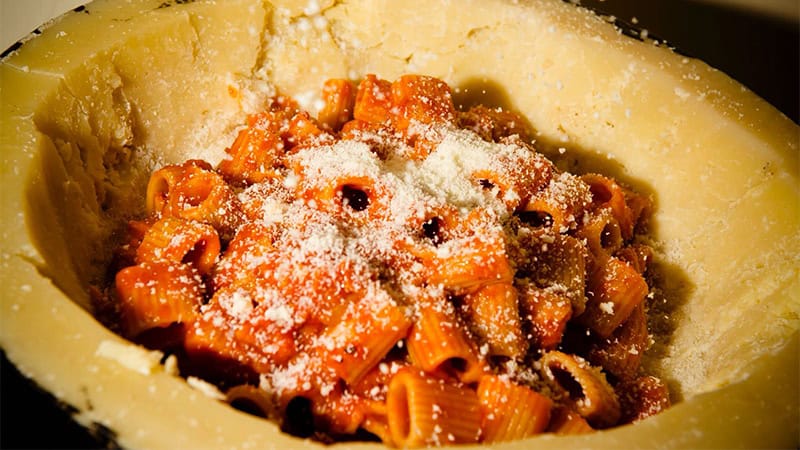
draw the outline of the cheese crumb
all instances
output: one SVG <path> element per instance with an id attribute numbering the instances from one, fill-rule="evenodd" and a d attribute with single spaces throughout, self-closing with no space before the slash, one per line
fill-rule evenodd
<path id="1" fill-rule="evenodd" d="M 131 370 L 146 375 L 150 375 L 164 369 L 160 363 L 163 353 L 159 351 L 151 351 L 139 346 L 108 340 L 104 340 L 99 345 L 95 353 L 98 356 L 112 360 Z"/>
<path id="2" fill-rule="evenodd" d="M 220 391 L 216 386 L 210 383 L 194 376 L 190 376 L 186 378 L 187 384 L 193 388 L 199 391 L 208 397 L 217 400 L 223 400 L 226 398 L 225 394 Z"/>

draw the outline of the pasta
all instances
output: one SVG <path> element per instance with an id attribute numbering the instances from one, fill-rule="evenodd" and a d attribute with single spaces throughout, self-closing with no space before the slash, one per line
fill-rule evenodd
<path id="1" fill-rule="evenodd" d="M 474 382 L 479 379 L 483 371 L 483 366 L 476 347 L 469 337 L 466 330 L 457 318 L 455 310 L 452 305 L 438 299 L 440 301 L 431 300 L 419 303 L 418 317 L 406 339 L 409 359 L 413 365 L 419 367 L 428 373 L 447 374 L 465 382 Z"/>
<path id="2" fill-rule="evenodd" d="M 393 377 L 389 387 L 387 402 L 389 426 L 394 444 L 400 447 L 416 447 L 434 444 L 439 445 L 477 442 L 479 437 L 481 414 L 477 393 L 472 389 L 452 382 L 411 370 L 403 370 Z"/>
<path id="3" fill-rule="evenodd" d="M 547 428 L 550 419 L 553 402 L 547 397 L 529 388 L 512 382 L 505 377 L 494 375 L 488 375 L 482 378 L 477 388 L 478 397 L 483 409 L 482 436 L 483 442 L 495 442 L 515 440 L 539 434 Z"/>
<path id="4" fill-rule="evenodd" d="M 618 399 L 613 389 L 607 381 L 604 375 L 581 358 L 558 351 L 550 351 L 543 356 L 542 363 L 546 375 L 558 389 L 567 405 L 572 407 L 591 424 L 602 427 L 607 427 L 617 422 L 621 414 Z"/>
<path id="5" fill-rule="evenodd" d="M 480 106 L 458 112 L 444 81 L 422 75 L 405 75 L 392 83 L 369 74 L 357 85 L 348 80 L 331 79 L 321 88 L 323 105 L 316 118 L 286 97 L 277 97 L 260 113 L 250 116 L 217 168 L 197 159 L 155 170 L 146 191 L 147 217 L 131 223 L 110 270 L 116 275 L 102 300 L 110 304 L 103 319 L 128 338 L 176 354 L 183 375 L 202 377 L 226 391 L 230 404 L 277 421 L 289 433 L 327 441 L 371 437 L 392 446 L 406 447 L 515 440 L 541 433 L 582 433 L 643 419 L 669 406 L 669 392 L 660 380 L 643 372 L 641 356 L 648 348 L 647 310 L 649 249 L 639 238 L 649 202 L 612 179 L 598 174 L 575 175 L 564 172 L 535 150 L 521 119 L 512 112 Z"/>

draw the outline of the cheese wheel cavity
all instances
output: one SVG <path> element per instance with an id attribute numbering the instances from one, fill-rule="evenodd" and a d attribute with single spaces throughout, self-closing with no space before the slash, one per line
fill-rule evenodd
<path id="1" fill-rule="evenodd" d="M 593 436 L 537 438 L 553 448 L 631 446 L 642 448 L 746 445 L 764 447 L 797 445 L 798 411 L 797 399 L 800 225 L 798 127 L 762 100 L 717 70 L 658 46 L 628 38 L 589 11 L 558 0 L 431 2 L 246 0 L 224 1 L 98 0 L 59 19 L 0 61 L 0 155 L 3 237 L 0 241 L 0 346 L 19 369 L 76 411 L 76 421 L 108 427 L 123 447 L 237 447 L 288 448 L 311 445 L 281 433 L 275 425 L 242 414 L 185 382 L 155 356 L 126 342 L 94 321 L 87 286 L 105 264 L 117 226 L 141 205 L 148 173 L 155 167 L 197 157 L 217 163 L 246 115 L 276 91 L 291 95 L 313 111 L 319 86 L 328 78 L 358 79 L 371 72 L 389 80 L 410 72 L 437 76 L 456 88 L 456 104 L 504 106 L 521 112 L 537 132 L 537 142 L 561 154 L 561 163 L 578 171 L 608 174 L 652 196 L 656 210 L 653 223 L 657 265 L 664 275 L 663 295 L 676 305 L 663 311 L 669 339 L 657 347 L 658 364 L 682 400 L 666 412 L 638 424 Z M 527 448 L 532 442 L 520 441 L 506 448 Z"/>

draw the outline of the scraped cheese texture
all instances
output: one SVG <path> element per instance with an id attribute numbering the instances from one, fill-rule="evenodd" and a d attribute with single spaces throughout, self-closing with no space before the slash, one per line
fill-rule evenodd
<path id="1" fill-rule="evenodd" d="M 708 428 L 706 418 L 719 425 L 745 394 L 781 399 L 764 390 L 778 374 L 792 373 L 776 362 L 767 376 L 751 363 L 768 348 L 778 347 L 797 326 L 798 297 L 797 172 L 797 126 L 723 75 L 699 62 L 631 42 L 589 15 L 557 2 L 536 1 L 511 9 L 512 3 L 488 1 L 481 5 L 446 5 L 441 15 L 421 16 L 415 12 L 431 5 L 419 1 L 402 11 L 384 3 L 326 2 L 313 14 L 327 19 L 331 37 L 344 50 L 323 65 L 315 52 L 298 53 L 284 23 L 232 25 L 223 20 L 205 31 L 221 38 L 195 44 L 212 47 L 208 61 L 217 62 L 222 54 L 236 59 L 231 47 L 259 51 L 262 42 L 281 38 L 285 51 L 260 53 L 269 71 L 242 57 L 233 72 L 251 76 L 250 70 L 262 70 L 261 82 L 273 71 L 281 89 L 302 91 L 320 82 L 304 69 L 327 66 L 354 77 L 370 69 L 389 75 L 407 71 L 409 64 L 460 83 L 477 80 L 495 81 L 542 131 L 542 140 L 562 135 L 571 156 L 584 145 L 595 145 L 603 158 L 613 154 L 612 166 L 627 174 L 648 174 L 646 185 L 658 194 L 661 206 L 657 219 L 666 263 L 682 274 L 668 287 L 684 301 L 680 312 L 671 316 L 678 330 L 666 353 L 665 368 L 681 387 L 697 422 L 676 424 L 664 415 L 661 427 L 641 428 L 630 434 L 668 446 L 676 442 L 670 423 L 711 441 L 739 445 L 742 434 L 732 433 L 724 425 Z M 81 208 L 59 204 L 64 196 L 55 187 L 72 182 L 52 169 L 60 164 L 59 158 L 44 151 L 46 146 L 30 118 L 36 112 L 38 125 L 48 122 L 44 109 L 65 116 L 41 100 L 58 89 L 95 88 L 83 74 L 69 78 L 76 67 L 105 61 L 109 49 L 122 55 L 156 47 L 186 10 L 201 6 L 203 18 L 218 19 L 265 6 L 264 2 L 154 2 L 119 2 L 111 13 L 110 2 L 95 2 L 90 13 L 73 13 L 63 28 L 48 30 L 2 63 L 3 154 L 7 177 L 3 177 L 3 224 L 10 239 L 2 241 L 3 283 L 11 285 L 22 279 L 35 289 L 20 292 L 0 315 L 2 345 L 12 360 L 25 366 L 46 388 L 64 395 L 63 400 L 73 405 L 85 405 L 85 397 L 65 386 L 88 380 L 107 391 L 132 388 L 139 377 L 91 376 L 72 363 L 94 353 L 97 341 L 88 337 L 106 336 L 80 308 L 58 310 L 59 324 L 52 320 L 52 302 L 80 301 L 81 275 L 74 283 L 65 275 L 55 283 L 68 294 L 64 296 L 26 262 L 33 260 L 73 277 L 70 268 L 94 263 L 80 255 L 70 258 L 57 241 L 62 234 L 73 244 L 97 240 L 86 233 L 63 229 L 65 223 L 81 224 L 72 212 Z M 185 424 L 185 414 L 174 414 L 166 435 L 181 442 L 205 443 L 221 439 L 293 443 L 274 434 L 262 435 L 263 428 L 213 416 L 229 434 L 201 433 Z M 797 420 L 750 421 L 775 412 L 754 406 L 737 416 L 765 432 L 745 433 L 754 447 L 787 432 Z M 141 447 L 141 429 L 152 426 L 141 417 L 119 418 L 114 408 L 103 410 L 96 411 L 119 436 L 123 446 Z M 172 66 L 176 61 L 164 57 L 147 64 L 118 67 L 127 80 L 147 87 L 151 67 Z M 141 149 L 146 159 L 166 150 L 170 161 L 184 158 L 191 145 L 167 150 L 166 141 L 150 140 Z M 90 345 L 64 347 L 59 340 L 36 341 L 27 337 L 51 334 L 63 328 L 62 337 L 82 333 Z M 178 68 L 170 85 L 173 96 L 199 81 L 196 72 Z M 160 114 L 166 126 L 180 131 L 176 142 L 183 143 L 186 114 Z M 22 194 L 30 173 L 45 175 L 34 182 L 51 190 L 52 203 L 40 192 Z M 143 90 L 128 100 L 143 111 L 161 95 Z M 37 204 L 53 220 L 25 216 L 25 198 Z M 137 399 L 146 418 L 163 404 L 161 399 Z M 566 61 L 590 68 L 592 83 L 584 83 Z M 307 0 L 274 2 L 301 16 Z M 699 398 L 694 396 L 747 378 L 747 384 Z M 430 42 L 427 31 L 447 22 L 447 32 Z M 741 304 L 723 317 L 709 312 L 727 309 L 734 294 Z M 606 433 L 597 440 L 618 447 L 617 433 Z M 191 94 L 192 110 L 202 115 L 206 104 Z M 225 92 L 223 78 L 208 81 L 210 90 Z M 294 68 L 313 80 L 295 85 Z M 774 217 L 752 226 L 741 217 Z M 552 440 L 554 447 L 573 447 L 574 440 Z M 58 352 L 67 362 L 38 359 Z M 57 386 L 40 376 L 56 370 Z M 27 232 L 55 238 L 42 244 Z M 34 155 L 43 157 L 49 170 L 43 171 Z M 187 393 L 178 389 L 172 394 L 183 399 Z M 227 34 L 236 29 L 251 37 Z M 160 11 L 154 8 L 167 3 L 174 6 Z M 239 18 L 256 19 L 257 15 L 239 14 Z M 61 136 L 72 140 L 74 129 Z M 600 119 L 582 124 L 589 115 Z M 685 234 L 698 223 L 697 233 Z M 104 132 L 107 122 L 94 131 Z"/>

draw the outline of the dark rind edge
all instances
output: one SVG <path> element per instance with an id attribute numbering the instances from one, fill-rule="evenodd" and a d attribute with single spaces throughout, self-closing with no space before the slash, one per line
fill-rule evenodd
<path id="1" fill-rule="evenodd" d="M 0 60 L 4 59 L 11 54 L 15 52 L 20 48 L 21 48 L 25 39 L 25 38 L 22 39 L 14 43 L 1 53 L 0 54 Z M 37 30 L 39 30 L 38 27 Z"/>
<path id="2" fill-rule="evenodd" d="M 33 30 L 33 31 L 4 50 L 0 55 L 0 62 L 18 50 L 23 46 L 25 42 L 38 35 L 42 34 L 44 25 L 42 25 Z M 193 3 L 197 0 L 169 0 L 160 4 L 157 9 L 167 8 L 176 5 L 181 5 Z M 89 8 L 85 5 L 81 5 L 65 13 L 66 14 L 77 14 L 79 13 L 90 14 Z"/>
<path id="3" fill-rule="evenodd" d="M 41 25 L 3 51 L 0 55 L 0 62 L 21 48 L 24 44 L 26 42 L 36 36 L 42 34 L 44 28 L 46 28 L 46 25 Z M 90 14 L 90 12 L 86 5 L 81 5 L 74 8 L 70 11 L 65 12 L 61 17 L 67 14 L 75 14 L 79 13 Z M 52 20 L 57 18 L 53 18 Z"/>
<path id="4" fill-rule="evenodd" d="M 157 9 L 161 9 L 170 7 L 174 5 L 180 5 L 193 3 L 197 0 L 170 0 L 164 2 L 159 5 Z"/>
<path id="5" fill-rule="evenodd" d="M 58 399 L 54 395 L 20 372 L 17 368 L 7 357 L 4 350 L 0 348 L 0 362 L 3 368 L 3 380 L 4 388 L 8 388 L 8 382 L 15 382 L 21 385 L 22 390 L 28 390 L 21 396 L 24 401 L 29 396 L 36 396 L 38 401 L 45 402 L 52 405 L 56 413 L 63 413 L 64 420 L 70 420 L 76 428 L 86 432 L 87 440 L 92 440 L 96 445 L 90 447 L 98 449 L 119 450 L 123 448 L 117 442 L 117 432 L 98 422 L 92 422 L 86 425 L 80 423 L 74 418 L 82 411 L 78 408 Z M 14 412 L 3 409 L 3 416 L 13 417 Z M 5 404 L 10 401 L 4 399 L 4 406 L 21 406 Z M 43 423 L 34 425 L 36 427 L 48 425 Z M 4 438 L 2 444 L 5 449 L 6 443 Z M 12 394 L 6 393 L 6 398 Z M 11 380 L 7 378 L 14 378 L 17 380 Z M 90 404 L 87 409 L 92 409 Z M 3 428 L 7 425 L 3 422 Z"/>

